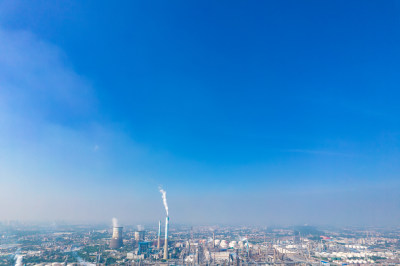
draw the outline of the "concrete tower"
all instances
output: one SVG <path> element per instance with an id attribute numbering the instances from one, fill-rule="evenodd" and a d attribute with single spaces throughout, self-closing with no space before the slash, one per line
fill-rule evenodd
<path id="1" fill-rule="evenodd" d="M 113 227 L 113 231 L 112 238 L 110 244 L 110 248 L 113 249 L 117 249 L 123 246 L 122 231 L 123 227 Z"/>
<path id="2" fill-rule="evenodd" d="M 161 230 L 161 221 L 159 220 L 158 234 L 157 249 L 160 249 L 160 244 Z"/>
<path id="3" fill-rule="evenodd" d="M 135 240 L 138 241 L 144 241 L 145 239 L 145 231 L 143 230 L 139 231 L 136 231 L 135 234 Z"/>
<path id="4" fill-rule="evenodd" d="M 213 248 L 215 248 L 215 233 L 213 230 Z"/>
<path id="5" fill-rule="evenodd" d="M 169 222 L 169 218 L 167 215 L 166 219 L 165 228 L 165 236 L 164 253 L 164 259 L 167 260 L 168 258 L 168 232 Z"/>

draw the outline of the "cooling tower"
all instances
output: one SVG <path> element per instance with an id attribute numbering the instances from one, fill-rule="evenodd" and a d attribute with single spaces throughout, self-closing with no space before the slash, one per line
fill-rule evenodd
<path id="1" fill-rule="evenodd" d="M 138 241 L 144 241 L 145 239 L 145 231 L 143 230 L 141 231 L 139 231 L 135 232 L 135 240 Z"/>
<path id="2" fill-rule="evenodd" d="M 158 249 L 160 249 L 160 244 L 161 230 L 161 221 L 159 221 L 158 235 L 157 248 Z"/>
<path id="3" fill-rule="evenodd" d="M 113 249 L 117 249 L 123 246 L 122 231 L 123 227 L 113 227 L 113 231 L 112 238 L 110 244 L 110 248 Z"/>
<path id="4" fill-rule="evenodd" d="M 165 236 L 164 253 L 164 259 L 167 260 L 168 258 L 168 230 L 169 222 L 169 218 L 167 215 L 166 219 L 165 230 Z"/>

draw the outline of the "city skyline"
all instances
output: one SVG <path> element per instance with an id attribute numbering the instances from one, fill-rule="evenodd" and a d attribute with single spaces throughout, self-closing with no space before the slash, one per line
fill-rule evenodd
<path id="1" fill-rule="evenodd" d="M 275 225 L 312 224 L 394 226 L 400 218 L 400 124 L 399 94 L 400 46 L 400 4 L 395 1 L 329 1 L 245 2 L 125 1 L 114 3 L 100 1 L 74 2 L 28 2 L 7 0 L 0 2 L 0 220 L 106 222 L 115 216 L 124 224 L 164 221 L 165 214 L 158 187 L 162 186 L 168 193 L 171 223 Z"/>

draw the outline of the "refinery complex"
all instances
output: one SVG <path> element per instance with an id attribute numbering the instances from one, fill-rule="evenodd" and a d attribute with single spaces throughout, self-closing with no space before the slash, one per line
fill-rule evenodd
<path id="1" fill-rule="evenodd" d="M 400 265 L 400 0 L 305 0 L 228 1 L 66 0 L 0 0 L 0 266 L 239 266 L 288 265 L 292 266 Z"/>
<path id="2" fill-rule="evenodd" d="M 101 225 L 74 225 L 60 224 L 56 225 L 34 224 L 27 224 L 14 221 L 0 223 L 0 265 L 67 265 L 71 266 L 82 265 L 363 265 L 400 265 L 400 229 L 366 228 L 349 227 L 345 228 L 322 228 L 310 226 L 266 227 L 234 226 L 196 226 L 169 224 L 167 217 L 165 231 L 159 222 L 142 226 L 113 224 L 113 226 Z"/>
<path id="3" fill-rule="evenodd" d="M 0 265 L 47 265 L 51 266 L 104 265 L 271 265 L 388 265 L 400 265 L 400 228 L 359 228 L 355 227 L 339 228 L 323 228 L 305 225 L 280 227 L 274 226 L 265 227 L 208 225 L 207 226 L 170 224 L 166 192 L 160 189 L 165 210 L 165 223 L 161 220 L 145 225 L 120 225 L 117 218 L 112 219 L 111 226 L 107 225 L 29 224 L 12 221 L 0 223 Z"/>
<path id="4" fill-rule="evenodd" d="M 146 225 L 120 225 L 117 218 L 112 219 L 112 225 L 76 225 L 60 224 L 56 225 L 30 224 L 8 221 L 0 224 L 0 265 L 47 265 L 51 266 L 104 265 L 268 265 L 382 265 L 400 265 L 400 228 L 322 228 L 305 225 L 280 227 L 218 226 L 213 225 L 201 226 L 194 226 L 174 224 L 171 227 L 166 192 L 160 188 L 165 212 L 164 227 L 162 220 Z"/>

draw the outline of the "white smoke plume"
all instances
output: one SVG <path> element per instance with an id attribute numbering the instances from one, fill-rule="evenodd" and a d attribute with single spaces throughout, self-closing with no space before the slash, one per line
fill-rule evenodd
<path id="1" fill-rule="evenodd" d="M 239 237 L 241 241 L 245 242 L 246 244 L 246 248 L 248 253 L 249 245 L 248 238 L 246 237 Z"/>
<path id="2" fill-rule="evenodd" d="M 15 266 L 23 266 L 22 260 L 23 262 L 23 256 L 21 255 L 17 255 L 15 256 L 16 260 Z"/>
<path id="3" fill-rule="evenodd" d="M 239 235 L 239 240 L 244 242 L 247 241 L 247 237 L 240 237 Z"/>
<path id="4" fill-rule="evenodd" d="M 78 263 L 78 265 L 83 266 L 96 266 L 96 265 L 85 261 L 79 256 L 78 256 L 76 251 L 75 251 L 72 253 L 75 258 L 77 259 Z"/>
<path id="5" fill-rule="evenodd" d="M 114 217 L 115 218 L 112 218 L 113 227 L 118 227 L 118 219 Z"/>
<path id="6" fill-rule="evenodd" d="M 144 226 L 142 225 L 137 225 L 138 232 L 139 231 L 144 231 Z"/>
<path id="7" fill-rule="evenodd" d="M 159 188 L 159 189 L 162 195 L 163 202 L 166 212 L 167 216 L 169 216 L 168 207 L 166 195 L 166 191 L 164 190 L 160 187 Z"/>

